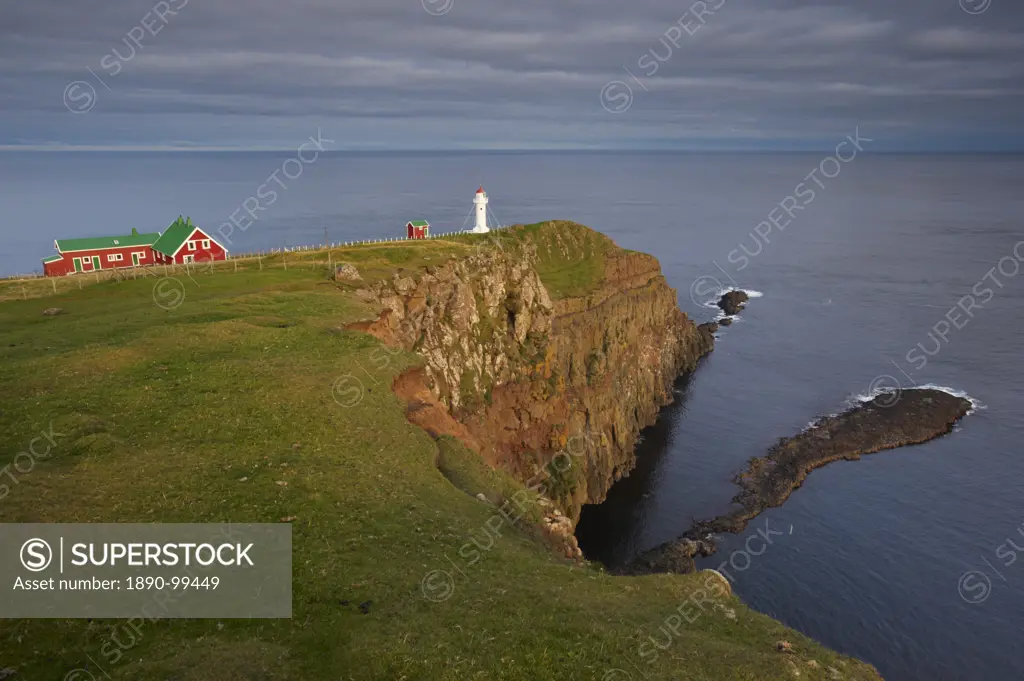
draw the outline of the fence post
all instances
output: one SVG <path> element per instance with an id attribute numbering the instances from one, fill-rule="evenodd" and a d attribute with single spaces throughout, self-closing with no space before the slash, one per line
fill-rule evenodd
<path id="1" fill-rule="evenodd" d="M 287 271 L 286 253 L 282 252 L 282 259 L 284 267 L 284 270 Z"/>
<path id="2" fill-rule="evenodd" d="M 258 254 L 257 256 L 258 258 L 260 271 L 264 270 L 263 269 L 262 263 L 262 259 L 261 254 Z"/>
<path id="3" fill-rule="evenodd" d="M 51 281 L 53 288 L 54 293 L 57 293 L 57 290 L 56 279 L 51 277 Z"/>

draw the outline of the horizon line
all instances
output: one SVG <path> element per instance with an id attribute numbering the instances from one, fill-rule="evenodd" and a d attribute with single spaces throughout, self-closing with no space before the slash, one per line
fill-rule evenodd
<path id="1" fill-rule="evenodd" d="M 320 152 L 324 154 L 373 154 L 478 153 L 611 153 L 744 154 L 803 154 L 826 153 L 832 149 L 813 147 L 771 148 L 757 147 L 661 148 L 639 147 L 594 147 L 575 146 L 571 147 L 490 147 L 468 148 L 451 147 L 445 148 L 398 148 L 386 149 L 348 148 L 330 149 Z M 0 152 L 29 153 L 295 153 L 295 147 L 189 147 L 84 145 L 64 146 L 42 145 L 0 145 Z M 987 147 L 939 148 L 894 147 L 887 149 L 873 149 L 872 154 L 1002 154 L 1011 155 L 1024 154 L 1024 147 L 995 149 Z"/>

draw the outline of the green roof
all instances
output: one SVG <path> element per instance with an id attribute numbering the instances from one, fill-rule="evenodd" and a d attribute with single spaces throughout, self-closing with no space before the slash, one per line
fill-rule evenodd
<path id="1" fill-rule="evenodd" d="M 151 233 L 139 234 L 134 228 L 131 235 L 57 240 L 56 244 L 59 251 L 64 252 L 115 248 L 123 247 L 151 245 L 160 238 L 160 233 Z"/>
<path id="2" fill-rule="evenodd" d="M 415 227 L 429 227 L 429 223 L 424 220 L 415 220 L 408 223 Z"/>
<path id="3" fill-rule="evenodd" d="M 190 218 L 184 218 L 180 215 L 163 233 L 152 245 L 153 249 L 168 256 L 173 256 L 189 236 L 193 233 L 197 226 L 192 223 Z"/>
<path id="4" fill-rule="evenodd" d="M 55 255 L 42 259 L 42 263 L 49 263 L 63 260 L 63 256 L 59 255 Z"/>

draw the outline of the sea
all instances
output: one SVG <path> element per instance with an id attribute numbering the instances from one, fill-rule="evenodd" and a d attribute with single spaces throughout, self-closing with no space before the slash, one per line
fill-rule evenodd
<path id="1" fill-rule="evenodd" d="M 620 246 L 657 255 L 683 310 L 698 323 L 717 317 L 709 301 L 732 287 L 753 295 L 734 325 L 720 329 L 715 351 L 676 385 L 676 399 L 642 435 L 636 470 L 613 487 L 605 504 L 585 507 L 577 533 L 586 556 L 612 567 L 687 530 L 693 521 L 726 512 L 737 489 L 731 477 L 780 438 L 796 434 L 819 416 L 841 411 L 868 394 L 931 385 L 970 396 L 977 407 L 951 434 L 923 445 L 889 451 L 815 470 L 782 507 L 763 512 L 742 534 L 721 536 L 719 554 L 699 561 L 699 567 L 721 569 L 746 604 L 835 649 L 873 663 L 888 681 L 1014 681 L 1024 678 L 1024 657 L 1017 645 L 1024 626 L 1024 532 L 1024 190 L 1024 157 L 1016 155 L 892 155 L 846 146 L 839 159 L 833 152 L 791 154 L 578 152 L 323 153 L 300 160 L 290 153 L 0 152 L 0 183 L 5 220 L 0 226 L 0 276 L 38 272 L 55 239 L 162 230 L 180 214 L 223 234 L 234 253 L 365 239 L 402 237 L 408 220 L 428 219 L 435 234 L 465 228 L 477 186 L 486 187 L 493 221 L 506 224 L 562 219 L 580 222 L 611 236 Z"/>

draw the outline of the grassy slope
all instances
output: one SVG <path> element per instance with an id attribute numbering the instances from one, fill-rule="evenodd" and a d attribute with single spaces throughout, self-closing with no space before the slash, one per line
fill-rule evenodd
<path id="1" fill-rule="evenodd" d="M 475 248 L 500 248 L 511 252 L 522 244 L 528 242 L 537 249 L 537 269 L 552 299 L 586 295 L 599 285 L 604 273 L 604 255 L 612 249 L 618 248 L 612 241 L 603 235 L 577 223 L 565 221 L 554 221 L 519 226 L 515 229 L 495 232 L 485 235 L 464 234 L 451 237 L 452 242 L 469 245 Z"/>
<path id="2" fill-rule="evenodd" d="M 153 304 L 154 279 L 98 284 L 55 297 L 0 302 L 0 469 L 50 422 L 62 434 L 51 457 L 23 475 L 0 503 L 0 522 L 274 522 L 294 516 L 294 617 L 290 620 L 163 621 L 143 624 L 140 636 L 126 636 L 116 621 L 0 621 L 0 668 L 16 667 L 19 680 L 62 679 L 69 670 L 99 662 L 112 679 L 203 681 L 302 679 L 626 679 L 608 672 L 640 665 L 649 679 L 790 679 L 791 659 L 800 662 L 803 679 L 828 678 L 824 668 L 839 658 L 732 599 L 735 621 L 714 610 L 684 628 L 651 666 L 640 659 L 635 646 L 649 635 L 665 640 L 658 628 L 706 579 L 698 576 L 614 577 L 557 560 L 522 532 L 505 526 L 493 547 L 471 566 L 458 552 L 472 536 L 484 543 L 484 526 L 495 510 L 455 487 L 439 470 L 470 492 L 506 493 L 517 483 L 488 469 L 454 441 L 438 443 L 407 422 L 389 387 L 392 377 L 418 360 L 401 353 L 382 363 L 373 338 L 339 328 L 370 313 L 355 297 L 326 282 L 324 267 L 273 268 L 181 276 L 186 299 L 171 312 Z M 396 264 L 413 266 L 471 249 L 461 243 L 436 243 L 355 249 L 344 257 L 381 277 Z M 453 574 L 455 593 L 441 603 L 424 598 L 420 582 L 433 569 Z M 343 408 L 331 394 L 335 380 L 350 373 L 366 388 L 358 405 Z M 101 652 L 113 632 L 132 649 L 115 663 Z M 780 655 L 773 646 L 782 637 L 796 644 L 798 656 Z M 844 678 L 872 678 L 847 662 Z M 65 308 L 62 316 L 44 317 L 40 312 L 51 305 Z M 816 671 L 801 662 L 813 657 L 823 665 Z M 368 615 L 356 607 L 372 600 Z"/>

